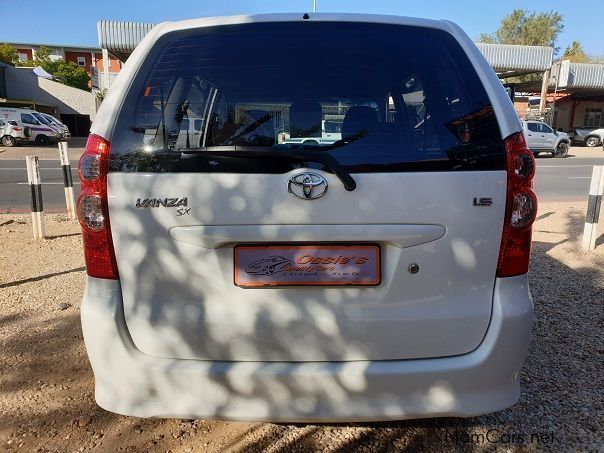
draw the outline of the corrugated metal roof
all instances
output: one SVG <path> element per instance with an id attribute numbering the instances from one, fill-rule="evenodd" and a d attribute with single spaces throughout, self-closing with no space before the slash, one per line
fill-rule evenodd
<path id="1" fill-rule="evenodd" d="M 125 61 L 139 43 L 144 37 L 155 25 L 150 23 L 127 22 L 113 21 L 98 21 L 97 26 L 99 44 L 101 48 L 107 49 L 121 60 Z"/>
<path id="2" fill-rule="evenodd" d="M 559 87 L 566 88 L 596 89 L 600 90 L 604 89 L 604 64 L 584 63 L 571 63 L 563 60 L 560 72 L 560 76 Z"/>
<path id="3" fill-rule="evenodd" d="M 516 74 L 534 72 L 544 71 L 550 68 L 552 64 L 554 48 L 545 46 L 533 46 L 498 44 L 476 43 L 476 45 L 496 72 L 501 73 L 512 73 Z"/>

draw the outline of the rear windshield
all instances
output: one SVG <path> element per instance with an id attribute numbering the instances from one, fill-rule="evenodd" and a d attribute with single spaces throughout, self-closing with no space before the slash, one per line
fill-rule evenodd
<path id="1" fill-rule="evenodd" d="M 300 160 L 272 159 L 215 158 L 211 150 L 268 150 L 285 153 L 308 149 L 329 153 L 350 172 L 456 170 L 488 170 L 504 168 L 504 152 L 497 122 L 489 99 L 475 71 L 457 42 L 447 33 L 431 29 L 383 24 L 304 22 L 300 23 L 270 23 L 215 27 L 168 34 L 155 45 L 132 84 L 119 117 L 112 141 L 110 171 L 284 172 L 301 165 Z M 321 168 L 321 164 L 308 162 L 305 166 Z"/>

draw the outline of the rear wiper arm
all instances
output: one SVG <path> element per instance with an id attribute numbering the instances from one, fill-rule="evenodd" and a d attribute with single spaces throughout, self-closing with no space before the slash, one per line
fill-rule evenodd
<path id="1" fill-rule="evenodd" d="M 178 150 L 185 154 L 199 154 L 217 157 L 250 158 L 257 158 L 268 157 L 292 160 L 313 162 L 320 163 L 331 170 L 340 180 L 347 191 L 353 191 L 356 187 L 356 183 L 350 174 L 334 157 L 327 153 L 307 150 L 294 150 L 286 152 L 271 150 L 213 150 L 209 148 L 182 148 Z"/>

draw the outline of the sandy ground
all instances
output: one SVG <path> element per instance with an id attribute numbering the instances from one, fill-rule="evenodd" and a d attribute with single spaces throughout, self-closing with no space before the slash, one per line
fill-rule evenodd
<path id="1" fill-rule="evenodd" d="M 84 270 L 78 224 L 59 215 L 47 216 L 48 238 L 41 242 L 32 241 L 29 215 L 0 215 L 0 451 L 99 451 L 150 451 L 154 452 L 219 451 L 426 451 L 601 451 L 604 447 L 604 374 L 602 368 L 604 348 L 604 235 L 600 236 L 597 251 L 587 254 L 578 251 L 585 210 L 582 204 L 541 204 L 535 228 L 531 280 L 536 316 L 532 345 L 522 375 L 522 394 L 520 402 L 510 409 L 490 415 L 468 419 L 446 419 L 346 425 L 293 425 L 262 423 L 242 423 L 196 420 L 147 420 L 120 416 L 104 411 L 95 405 L 93 375 L 86 356 L 79 320 L 79 305 L 84 286 Z"/>

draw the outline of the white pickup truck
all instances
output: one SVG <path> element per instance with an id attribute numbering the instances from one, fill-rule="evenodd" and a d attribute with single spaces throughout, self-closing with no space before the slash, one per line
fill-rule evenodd
<path id="1" fill-rule="evenodd" d="M 320 137 L 308 137 L 292 138 L 288 133 L 284 133 L 284 138 L 283 143 L 290 144 L 298 143 L 308 145 L 329 145 L 336 142 L 342 138 L 341 130 L 342 122 L 340 121 L 322 120 L 322 128 Z"/>
<path id="2" fill-rule="evenodd" d="M 522 121 L 523 128 L 528 146 L 536 158 L 542 152 L 551 153 L 553 157 L 557 157 L 561 158 L 567 156 L 570 144 L 570 138 L 566 133 L 553 130 L 550 126 L 543 122 L 539 121 Z"/>

